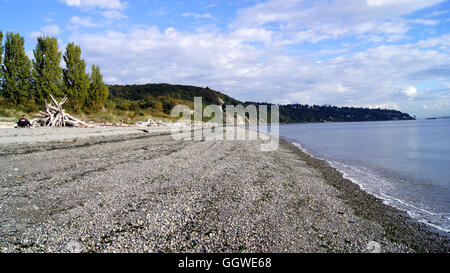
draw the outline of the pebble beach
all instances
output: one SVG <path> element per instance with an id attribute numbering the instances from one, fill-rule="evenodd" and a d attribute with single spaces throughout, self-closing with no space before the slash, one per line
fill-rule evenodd
<path id="1" fill-rule="evenodd" d="M 411 218 L 405 213 L 386 205 L 380 200 L 366 193 L 325 162 L 310 156 L 282 138 L 277 151 L 263 152 L 259 147 L 264 140 L 232 141 L 190 141 L 174 139 L 169 128 L 151 128 L 143 131 L 136 127 L 106 127 L 102 128 L 18 129 L 0 129 L 0 252 L 46 252 L 69 253 L 77 252 L 188 253 L 226 253 L 249 252 L 253 253 L 390 252 L 449 252 L 448 236 L 434 232 Z"/>

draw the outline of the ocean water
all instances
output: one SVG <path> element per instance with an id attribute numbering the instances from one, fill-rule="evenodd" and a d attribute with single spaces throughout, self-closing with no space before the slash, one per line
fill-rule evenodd
<path id="1" fill-rule="evenodd" d="M 332 166 L 340 170 L 344 176 L 356 183 L 364 190 L 384 200 L 385 203 L 405 211 L 418 220 L 448 233 L 450 232 L 450 119 L 439 119 L 435 120 L 395 121 L 340 123 L 289 124 L 280 126 L 280 137 L 290 140 L 309 153 L 316 157 L 327 160 Z"/>

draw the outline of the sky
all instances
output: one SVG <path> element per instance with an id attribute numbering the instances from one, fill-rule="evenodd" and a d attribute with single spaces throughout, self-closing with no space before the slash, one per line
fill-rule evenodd
<path id="1" fill-rule="evenodd" d="M 396 109 L 419 117 L 450 116 L 450 0 L 313 0 L 225 0 L 169 1 L 156 0 L 140 1 L 108 0 L 0 0 L 0 30 L 17 32 L 26 38 L 26 52 L 32 59 L 37 37 L 47 35 L 58 38 L 61 51 L 72 41 L 81 46 L 82 56 L 89 64 L 100 65 L 105 81 L 109 84 L 171 83 L 210 87 L 240 100 L 279 103 L 324 104 Z"/>

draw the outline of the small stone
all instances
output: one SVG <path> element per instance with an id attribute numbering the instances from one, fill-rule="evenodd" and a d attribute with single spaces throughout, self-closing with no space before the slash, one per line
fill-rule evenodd
<path id="1" fill-rule="evenodd" d="M 367 246 L 366 249 L 369 253 L 381 253 L 381 244 L 377 242 L 373 241 L 370 241 Z"/>
<path id="2" fill-rule="evenodd" d="M 71 253 L 81 253 L 82 248 L 80 244 L 81 243 L 79 243 L 75 241 L 72 241 L 68 243 L 66 247 L 67 248 L 65 249 Z"/>

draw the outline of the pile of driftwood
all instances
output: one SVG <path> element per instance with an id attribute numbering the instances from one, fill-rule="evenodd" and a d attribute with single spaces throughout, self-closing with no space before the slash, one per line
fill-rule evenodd
<path id="1" fill-rule="evenodd" d="M 49 127 L 68 127 L 83 126 L 87 126 L 87 124 L 80 120 L 64 112 L 62 105 L 67 101 L 67 97 L 65 97 L 58 103 L 50 93 L 50 97 L 52 100 L 53 104 L 48 104 L 45 100 L 45 112 L 40 110 L 38 119 L 33 120 L 32 125 L 37 125 Z"/>

